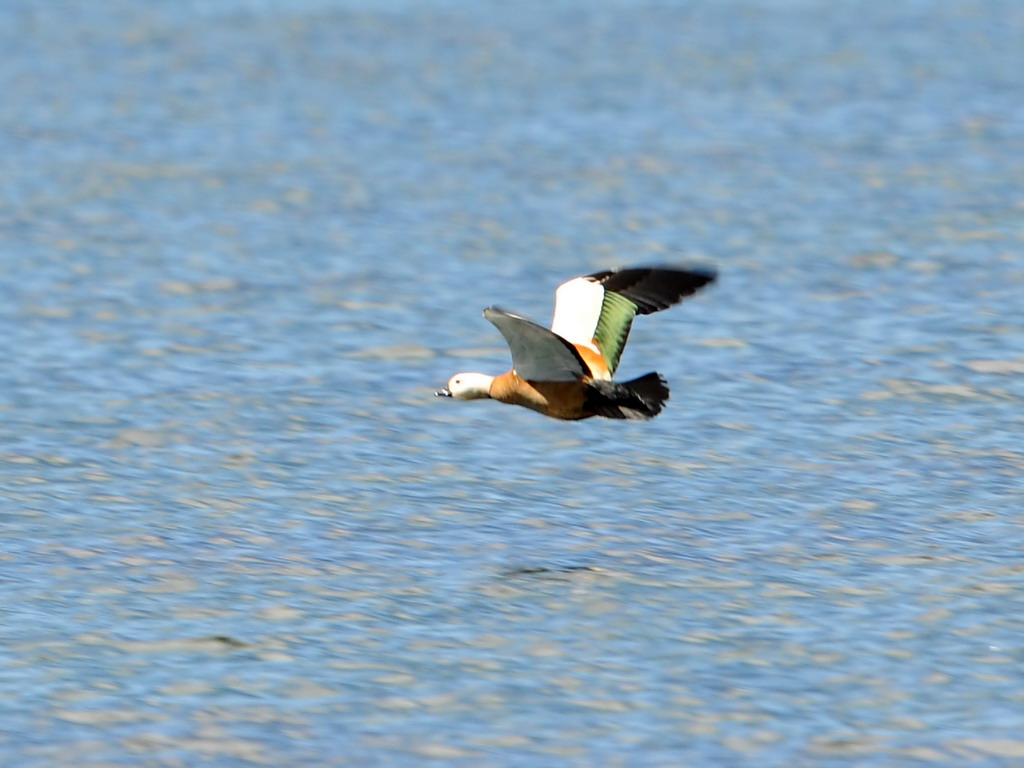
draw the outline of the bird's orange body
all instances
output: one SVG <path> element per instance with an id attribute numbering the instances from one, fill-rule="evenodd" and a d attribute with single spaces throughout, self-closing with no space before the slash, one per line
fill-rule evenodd
<path id="1" fill-rule="evenodd" d="M 503 403 L 523 406 L 554 418 L 565 420 L 577 420 L 591 417 L 596 414 L 585 410 L 586 391 L 583 380 L 564 382 L 532 382 L 521 378 L 513 370 L 495 377 L 490 390 L 490 397 Z"/>

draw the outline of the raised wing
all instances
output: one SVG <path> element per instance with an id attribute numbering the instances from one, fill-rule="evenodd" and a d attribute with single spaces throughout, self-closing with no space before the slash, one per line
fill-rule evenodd
<path id="1" fill-rule="evenodd" d="M 612 271 L 603 271 L 568 281 L 558 288 L 552 331 L 570 342 L 595 349 L 603 355 L 610 373 L 614 373 L 629 335 L 633 318 L 638 314 L 649 314 L 672 306 L 714 280 L 717 275 L 712 269 L 660 267 L 641 267 Z"/>
<path id="2" fill-rule="evenodd" d="M 498 328 L 504 337 L 511 351 L 513 362 L 513 369 L 521 378 L 532 381 L 575 381 L 589 374 L 589 369 L 572 344 L 553 332 L 528 320 L 495 307 L 484 310 L 484 317 Z"/>

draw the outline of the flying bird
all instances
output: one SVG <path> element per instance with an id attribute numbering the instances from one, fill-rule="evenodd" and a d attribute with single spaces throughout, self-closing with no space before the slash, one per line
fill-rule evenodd
<path id="1" fill-rule="evenodd" d="M 578 420 L 598 416 L 615 419 L 646 420 L 659 415 L 670 395 L 666 380 L 656 371 L 626 382 L 612 381 L 635 316 L 653 313 L 673 306 L 716 279 L 714 269 L 655 266 L 603 271 L 569 280 L 557 288 L 553 322 L 550 330 L 519 316 L 492 306 L 482 313 L 503 334 L 512 354 L 513 370 L 497 376 L 470 372 L 456 373 L 436 395 L 463 400 L 488 398 L 509 404 L 523 406 L 557 419 Z"/>

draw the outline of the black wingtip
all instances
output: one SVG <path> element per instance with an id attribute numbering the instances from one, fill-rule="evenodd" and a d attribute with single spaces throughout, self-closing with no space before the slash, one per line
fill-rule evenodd
<path id="1" fill-rule="evenodd" d="M 595 273 L 589 277 L 600 282 L 606 291 L 617 293 L 632 301 L 637 307 L 638 314 L 649 314 L 671 307 L 717 279 L 718 271 L 709 265 L 665 265 L 636 267 Z"/>

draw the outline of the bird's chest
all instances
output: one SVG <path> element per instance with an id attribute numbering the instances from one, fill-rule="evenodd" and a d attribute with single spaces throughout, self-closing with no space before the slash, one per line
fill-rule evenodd
<path id="1" fill-rule="evenodd" d="M 584 418 L 593 415 L 583 411 L 584 395 L 584 388 L 581 382 L 528 382 L 511 371 L 495 378 L 491 388 L 491 397 L 504 403 L 523 406 L 555 418 L 572 420 Z"/>

